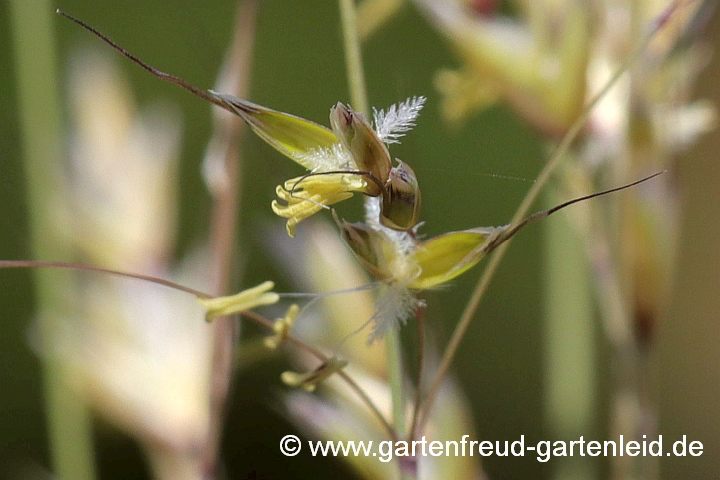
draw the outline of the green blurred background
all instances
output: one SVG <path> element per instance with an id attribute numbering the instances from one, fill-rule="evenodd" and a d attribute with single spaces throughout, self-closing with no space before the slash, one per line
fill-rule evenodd
<path id="1" fill-rule="evenodd" d="M 533 179 L 545 161 L 543 138 L 502 105 L 472 116 L 460 126 L 450 128 L 439 115 L 439 100 L 431 79 L 438 68 L 456 63 L 451 51 L 420 15 L 407 6 L 363 46 L 370 104 L 382 108 L 416 94 L 429 97 L 416 127 L 391 154 L 412 164 L 422 187 L 424 231 L 428 236 L 476 226 L 506 224 L 531 183 L 485 175 L 494 174 Z M 542 225 L 533 225 L 518 236 L 498 272 L 461 347 L 453 369 L 471 404 L 478 437 L 495 440 L 516 440 L 523 433 L 528 444 L 550 438 L 545 420 L 542 282 Z M 260 1 L 249 100 L 326 124 L 329 107 L 338 101 L 349 101 L 337 4 L 331 1 Z M 148 63 L 201 87 L 212 88 L 232 32 L 236 2 L 66 0 L 52 4 L 89 22 Z M 19 479 L 28 468 L 49 468 L 39 359 L 31 351 L 28 331 L 34 310 L 31 271 L 2 271 L 0 277 L 0 475 Z M 231 398 L 223 448 L 229 478 L 352 478 L 353 473 L 339 459 L 315 459 L 304 455 L 285 460 L 276 449 L 279 437 L 299 430 L 287 421 L 276 398 L 283 361 L 276 360 L 239 374 Z M 718 358 L 709 356 L 719 337 L 718 310 L 689 314 L 680 303 L 659 332 L 661 372 L 658 384 L 661 425 L 717 446 L 717 412 Z M 140 104 L 167 101 L 179 107 L 183 122 L 178 258 L 207 238 L 210 200 L 200 175 L 200 163 L 212 129 L 210 105 L 147 74 L 68 21 L 56 16 L 53 23 L 61 95 L 66 96 L 70 53 L 83 45 L 115 59 L 125 73 Z M 238 288 L 270 278 L 277 279 L 281 290 L 291 286 L 265 245 L 262 233 L 268 222 L 283 225 L 269 210 L 276 185 L 301 171 L 254 136 L 246 136 L 239 233 L 238 273 L 232 281 Z M 1 2 L 0 9 L 0 88 L 4 93 L 0 121 L 0 259 L 30 258 L 15 71 L 8 2 Z M 131 439 L 100 423 L 95 426 L 100 478 L 148 478 L 142 454 Z M 482 268 L 477 268 L 445 290 L 428 293 L 427 323 L 438 345 L 444 346 Z M 680 168 L 681 187 L 694 180 L 705 185 L 709 196 L 697 200 L 705 211 L 682 240 L 689 242 L 698 230 L 717 231 L 719 215 L 710 215 L 718 206 L 718 169 L 714 162 L 697 160 L 703 155 L 717 156 L 717 143 L 702 148 Z M 690 264 L 709 269 L 692 291 L 705 288 L 718 292 L 717 243 L 683 245 L 680 255 L 685 267 L 678 281 L 691 282 Z M 553 466 L 528 457 L 482 459 L 486 472 L 492 479 L 550 478 Z M 599 333 L 591 351 L 597 351 L 597 416 L 586 437 L 605 439 L 609 428 L 606 423 L 607 349 Z M 703 472 L 720 472 L 708 445 L 702 459 L 667 460 L 664 478 L 711 478 Z M 357 199 L 339 208 L 345 218 L 358 218 L 362 203 Z M 605 460 L 596 459 L 600 479 L 608 473 Z M 680 412 L 687 412 L 688 420 L 672 422 Z M 717 96 L 717 83 L 705 93 Z M 712 294 L 700 302 L 710 306 Z"/>

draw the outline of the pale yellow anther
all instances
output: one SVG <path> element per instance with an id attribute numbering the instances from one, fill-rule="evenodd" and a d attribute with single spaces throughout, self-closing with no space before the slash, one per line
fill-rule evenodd
<path id="1" fill-rule="evenodd" d="M 273 304 L 279 302 L 279 294 L 270 291 L 275 287 L 273 281 L 266 281 L 255 287 L 245 290 L 233 295 L 206 299 L 202 298 L 197 299 L 207 311 L 206 316 L 206 321 L 210 322 L 216 317 L 229 315 L 261 306 Z"/>
<path id="2" fill-rule="evenodd" d="M 335 373 L 339 372 L 348 364 L 348 360 L 343 360 L 333 357 L 322 364 L 316 369 L 310 372 L 304 373 L 299 373 L 290 371 L 286 371 L 281 374 L 281 380 L 287 385 L 293 387 L 300 387 L 309 392 L 314 391 L 320 383 Z"/>
<path id="3" fill-rule="evenodd" d="M 299 306 L 296 304 L 292 304 L 287 311 L 285 316 L 277 319 L 276 320 L 273 325 L 273 329 L 275 335 L 264 339 L 264 345 L 270 349 L 275 349 L 285 341 L 290 333 L 291 330 L 299 311 Z"/>
<path id="4" fill-rule="evenodd" d="M 283 205 L 275 199 L 271 204 L 272 210 L 277 215 L 288 219 L 286 227 L 289 236 L 294 237 L 296 225 L 301 221 L 313 215 L 327 206 L 351 198 L 354 192 L 365 192 L 367 188 L 367 181 L 362 177 L 357 175 L 341 173 L 300 177 L 288 180 L 283 185 L 276 188 L 278 198 L 287 203 Z"/>

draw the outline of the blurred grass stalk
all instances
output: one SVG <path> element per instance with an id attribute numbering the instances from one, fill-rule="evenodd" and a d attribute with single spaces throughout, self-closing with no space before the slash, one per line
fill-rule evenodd
<path id="1" fill-rule="evenodd" d="M 243 120 L 217 107 L 214 111 L 214 130 L 203 164 L 203 171 L 207 186 L 213 198 L 211 234 L 211 257 L 210 273 L 212 277 L 213 291 L 218 295 L 227 295 L 231 289 L 233 275 L 238 275 L 233 271 L 233 257 L 238 248 L 236 230 L 239 207 L 239 196 L 242 180 L 242 145 L 246 129 Z M 206 474 L 210 478 L 218 472 L 219 456 L 228 394 L 233 373 L 237 318 L 232 316 L 217 319 L 211 326 L 213 330 L 213 353 L 211 383 L 211 431 L 203 454 Z M 243 98 L 248 97 L 258 2 L 254 0 L 239 0 L 237 7 L 233 37 L 217 81 L 217 90 Z"/>
<path id="2" fill-rule="evenodd" d="M 563 215 L 545 222 L 544 229 L 543 279 L 545 328 L 544 350 L 545 360 L 545 413 L 550 438 L 569 441 L 585 436 L 597 429 L 594 420 L 597 410 L 597 365 L 598 354 L 595 340 L 596 334 L 592 287 L 584 240 L 572 224 L 573 217 Z M 585 479 L 599 479 L 598 461 L 590 457 L 556 458 L 552 476 L 555 480 Z M 545 196 L 546 207 L 551 208 L 566 199 L 550 189 Z"/>
<path id="3" fill-rule="evenodd" d="M 69 246 L 59 236 L 54 221 L 57 211 L 66 199 L 66 189 L 62 182 L 61 170 L 63 155 L 60 106 L 57 87 L 56 62 L 53 40 L 53 7 L 48 0 L 11 0 L 9 4 L 11 16 L 12 35 L 16 58 L 17 85 L 24 150 L 24 159 L 32 259 L 69 260 Z M 44 368 L 44 382 L 46 394 L 46 409 L 52 466 L 56 478 L 65 479 L 90 480 L 96 477 L 92 442 L 91 419 L 85 404 L 67 386 L 64 369 L 54 356 L 47 356 Z M 34 271 L 36 290 L 36 305 L 43 336 L 52 334 L 56 318 L 61 316 L 64 309 L 64 287 L 67 283 L 67 274 L 59 270 L 45 269 Z"/>
<path id="4" fill-rule="evenodd" d="M 594 273 L 596 294 L 606 342 L 610 348 L 610 377 L 608 437 L 613 440 L 653 438 L 656 434 L 654 404 L 647 387 L 647 346 L 651 345 L 657 318 L 666 308 L 667 285 L 671 274 L 670 260 L 674 257 L 675 219 L 675 197 L 672 179 L 667 175 L 649 185 L 587 206 L 591 211 L 591 220 L 580 219 L 575 229 L 584 239 Z M 626 34 L 635 42 L 646 34 L 649 25 L 663 25 L 658 37 L 630 68 L 625 91 L 609 96 L 618 115 L 614 121 L 604 122 L 607 138 L 615 139 L 607 175 L 610 185 L 616 185 L 649 171 L 673 166 L 673 154 L 681 150 L 689 140 L 682 138 L 682 129 L 693 132 L 687 138 L 692 139 L 709 128 L 712 122 L 705 121 L 695 130 L 687 127 L 701 110 L 701 105 L 690 103 L 687 93 L 698 66 L 698 49 L 691 50 L 688 42 L 696 33 L 687 17 L 701 18 L 707 13 L 690 9 L 673 11 L 673 4 L 662 14 L 652 4 L 638 4 L 626 6 L 631 27 Z M 570 284 L 548 281 L 555 276 L 566 276 L 569 270 L 552 272 L 554 263 L 562 264 L 562 258 L 552 259 L 555 242 L 563 242 L 551 232 L 556 225 L 548 221 L 549 237 L 546 287 L 548 310 L 548 367 L 549 423 L 559 437 L 576 437 L 599 426 L 592 424 L 593 401 L 585 396 L 597 372 L 587 366 L 578 344 L 578 324 L 587 316 L 573 310 L 569 294 L 555 288 L 574 288 Z M 657 478 L 657 459 L 650 457 L 618 457 L 609 459 L 611 478 Z M 571 472 L 573 461 L 562 462 L 555 473 L 557 478 L 569 478 L 566 473 L 588 477 L 587 472 Z M 620 33 L 611 26 L 600 40 L 606 45 L 617 44 Z M 575 391 L 564 391 L 553 379 L 563 371 L 567 377 L 561 384 L 575 383 Z M 602 131 L 593 132 L 587 144 L 602 142 Z M 592 301 L 587 297 L 586 314 L 592 318 Z M 681 19 L 667 26 L 669 12 Z M 659 115 L 667 115 L 667 125 L 658 124 Z M 605 55 L 614 63 L 613 49 L 606 49 Z M 589 157 L 576 164 L 590 165 L 593 158 Z M 575 435 L 562 430 L 564 426 L 575 428 Z M 588 331 L 579 340 L 584 343 L 593 332 Z M 581 259 L 565 269 L 580 268 Z M 603 124 L 602 111 L 598 111 L 598 124 Z M 586 352 L 592 352 L 596 347 L 589 343 Z M 579 414 L 584 401 L 584 420 Z M 598 60 L 602 60 L 603 50 L 598 50 Z M 558 255 L 569 255 L 568 248 Z M 581 278 L 579 270 L 571 276 Z M 557 409 L 563 402 L 567 410 Z M 598 354 L 586 353 L 592 359 Z M 564 353 L 564 359 L 554 358 Z"/>
<path id="5" fill-rule="evenodd" d="M 367 96 L 367 90 L 365 82 L 360 42 L 357 29 L 354 0 L 339 0 L 339 7 L 343 36 L 348 80 L 352 106 L 362 112 L 368 119 L 372 118 Z M 401 346 L 398 329 L 390 328 L 385 336 L 387 357 L 388 379 L 391 391 L 393 416 L 392 424 L 398 437 L 402 437 L 406 434 L 405 417 L 405 401 L 403 389 L 404 375 Z M 401 477 L 405 474 L 401 472 Z"/>
<path id="6" fill-rule="evenodd" d="M 682 478 L 717 478 L 720 467 L 720 461 L 715 453 L 720 447 L 718 404 L 720 396 L 720 299 L 720 250 L 717 245 L 720 234 L 720 204 L 718 200 L 720 136 L 716 131 L 704 137 L 685 153 L 677 164 L 678 189 L 680 196 L 679 248 L 675 262 L 675 273 L 669 297 L 669 308 L 661 318 L 657 330 L 657 340 L 651 353 L 659 407 L 659 433 L 664 435 L 664 449 L 687 434 L 687 442 L 701 440 L 705 448 L 702 456 L 694 457 L 664 456 L 660 458 L 660 475 L 663 480 Z M 715 59 L 699 78 L 696 98 L 709 98 L 715 106 L 720 104 L 720 63 Z M 705 27 L 705 39 L 716 52 L 720 51 L 720 17 L 716 12 Z"/>

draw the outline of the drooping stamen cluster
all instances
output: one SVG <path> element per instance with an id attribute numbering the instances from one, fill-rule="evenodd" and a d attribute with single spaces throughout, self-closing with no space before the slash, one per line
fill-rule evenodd
<path id="1" fill-rule="evenodd" d="M 328 206 L 350 198 L 356 193 L 366 193 L 368 186 L 367 180 L 354 174 L 340 173 L 331 173 L 327 175 L 308 175 L 287 180 L 282 186 L 277 186 L 276 193 L 279 199 L 285 203 L 281 203 L 277 200 L 273 200 L 271 207 L 274 213 L 287 219 L 286 229 L 289 236 L 295 237 L 297 223 L 313 215 Z"/>

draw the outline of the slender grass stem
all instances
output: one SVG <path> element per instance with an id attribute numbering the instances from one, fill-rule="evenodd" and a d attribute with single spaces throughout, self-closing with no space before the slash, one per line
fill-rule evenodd
<path id="1" fill-rule="evenodd" d="M 405 411 L 402 352 L 398 331 L 391 329 L 386 335 L 385 339 L 386 345 L 388 376 L 388 380 L 391 388 L 392 410 L 393 425 L 398 435 L 402 437 L 405 433 Z"/>
<path id="2" fill-rule="evenodd" d="M 657 33 L 668 21 L 681 2 L 674 1 L 651 23 L 646 34 L 632 52 L 628 55 L 605 85 L 592 99 L 571 127 L 541 171 L 513 216 L 508 230 L 512 230 L 526 215 L 553 172 L 566 155 L 572 143 L 581 131 L 595 107 L 628 69 L 640 56 Z M 494 275 L 510 244 L 511 239 L 497 247 L 481 276 L 454 330 L 423 404 L 419 428 L 421 429 L 429 417 L 435 398 L 444 378 L 448 371 L 460 344 Z"/>
<path id="3" fill-rule="evenodd" d="M 408 442 L 412 442 L 415 438 L 422 399 L 422 382 L 424 365 L 425 349 L 425 320 L 424 322 L 425 311 L 425 307 L 419 307 L 415 313 L 415 319 L 417 343 L 417 366 L 414 407 L 409 432 L 407 438 Z"/>
<path id="4" fill-rule="evenodd" d="M 583 240 L 577 233 L 577 226 L 572 224 L 570 215 L 560 220 L 546 224 L 544 230 L 542 279 L 544 300 L 543 349 L 544 419 L 551 437 L 558 438 L 571 438 L 595 433 L 598 406 L 598 346 L 594 341 L 596 329 L 592 282 Z M 566 478 L 600 478 L 599 465 L 593 458 L 557 458 L 553 480 Z M 547 189 L 543 201 L 550 206 L 556 204 L 559 196 L 557 191 Z"/>
<path id="5" fill-rule="evenodd" d="M 53 42 L 53 10 L 48 0 L 14 0 L 9 2 L 15 57 L 21 134 L 23 138 L 25 172 L 32 255 L 36 257 L 65 259 L 70 257 L 70 247 L 54 234 L 57 210 L 67 197 L 61 181 L 62 141 L 59 94 L 57 89 L 56 60 Z M 44 360 L 43 374 L 50 455 L 55 478 L 91 480 L 96 477 L 92 439 L 91 419 L 84 403 L 67 385 L 67 372 L 59 360 L 49 357 Z M 35 272 L 36 308 L 44 334 L 52 337 L 56 324 L 54 318 L 63 315 L 67 280 L 61 271 L 44 270 Z"/>
<path id="6" fill-rule="evenodd" d="M 369 118 L 371 112 L 368 101 L 361 52 L 360 40 L 357 30 L 354 0 L 339 0 L 339 6 L 343 35 L 347 73 L 349 83 L 350 95 L 353 108 L 361 111 Z M 394 431 L 396 436 L 404 436 L 405 428 L 405 404 L 403 390 L 403 375 L 401 347 L 398 330 L 390 329 L 385 338 L 388 363 L 388 374 L 391 391 Z"/>
<path id="7" fill-rule="evenodd" d="M 220 157 L 210 157 L 216 152 L 210 151 L 204 162 L 218 161 L 223 163 L 224 179 L 222 186 L 210 185 L 213 199 L 211 229 L 211 259 L 209 269 L 214 276 L 212 280 L 214 294 L 227 295 L 231 287 L 232 258 L 236 247 L 236 223 L 241 174 L 241 149 L 245 125 L 236 115 L 216 116 L 212 142 L 223 147 Z M 211 369 L 210 422 L 210 433 L 203 452 L 203 473 L 207 479 L 216 477 L 220 460 L 219 453 L 228 395 L 233 374 L 235 333 L 236 325 L 232 317 L 221 317 L 212 323 L 213 349 Z M 238 97 L 246 98 L 248 94 L 256 23 L 257 0 L 240 2 L 236 16 L 234 36 L 219 78 L 218 90 L 227 91 Z"/>
<path id="8" fill-rule="evenodd" d="M 0 260 L 0 268 L 32 268 L 63 269 L 83 271 L 101 273 L 121 277 L 147 281 L 170 288 L 191 294 L 202 299 L 212 298 L 212 295 L 171 281 L 153 276 L 98 267 L 75 263 L 63 262 L 47 261 L 9 260 Z"/>
<path id="9" fill-rule="evenodd" d="M 355 9 L 353 0 L 339 0 L 340 14 L 342 27 L 347 73 L 349 83 L 350 95 L 353 109 L 363 112 L 368 118 L 371 112 L 367 98 L 367 91 L 365 82 L 360 42 L 357 30 Z"/>

